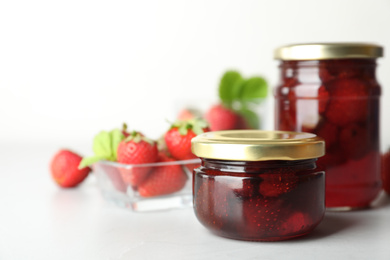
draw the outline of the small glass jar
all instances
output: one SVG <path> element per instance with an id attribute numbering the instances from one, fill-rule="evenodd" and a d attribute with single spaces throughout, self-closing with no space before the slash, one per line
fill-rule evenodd
<path id="1" fill-rule="evenodd" d="M 346 210 L 368 207 L 377 196 L 380 190 L 379 106 L 381 88 L 376 79 L 375 73 L 376 67 L 376 58 L 383 56 L 383 47 L 370 44 L 348 43 L 326 43 L 322 44 L 302 44 L 285 46 L 275 50 L 275 58 L 281 60 L 280 67 L 280 82 L 275 91 L 275 130 L 311 132 L 323 138 L 326 143 L 326 155 L 318 160 L 318 164 L 326 170 L 326 208 L 337 210 Z"/>
<path id="2" fill-rule="evenodd" d="M 233 130 L 210 132 L 199 135 L 192 140 L 192 152 L 202 159 L 202 165 L 193 172 L 193 199 L 194 209 L 197 219 L 208 229 L 217 235 L 233 239 L 257 241 L 273 241 L 284 240 L 305 235 L 311 231 L 319 224 L 323 217 L 325 209 L 325 180 L 324 171 L 319 170 L 316 165 L 316 159 L 324 154 L 324 141 L 313 134 L 276 131 L 246 130 Z"/>

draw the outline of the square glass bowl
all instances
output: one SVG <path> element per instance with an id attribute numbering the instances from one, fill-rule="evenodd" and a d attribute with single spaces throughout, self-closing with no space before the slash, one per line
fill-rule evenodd
<path id="1" fill-rule="evenodd" d="M 188 208 L 193 206 L 192 187 L 192 173 L 193 169 L 199 167 L 201 162 L 199 158 L 198 159 L 186 160 L 145 164 L 130 165 L 107 161 L 101 161 L 93 165 L 93 171 L 95 175 L 102 194 L 105 199 L 118 205 L 138 212 L 162 210 Z"/>

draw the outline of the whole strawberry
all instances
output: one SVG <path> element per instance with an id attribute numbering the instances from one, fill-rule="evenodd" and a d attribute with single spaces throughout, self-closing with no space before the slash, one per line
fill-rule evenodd
<path id="1" fill-rule="evenodd" d="M 220 104 L 211 107 L 206 114 L 206 120 L 209 122 L 211 131 L 228 130 L 237 129 L 237 125 L 241 124 L 240 119 L 240 118 L 238 114 L 232 110 Z"/>
<path id="2" fill-rule="evenodd" d="M 389 196 L 390 194 L 390 148 L 386 153 L 382 155 L 381 160 L 382 161 L 381 168 L 382 186 L 385 191 Z"/>
<path id="3" fill-rule="evenodd" d="M 78 167 L 82 159 L 82 157 L 75 153 L 69 150 L 63 149 L 56 153 L 51 162 L 50 167 L 52 177 L 59 186 L 66 188 L 74 187 L 81 183 L 88 175 L 91 170 L 88 166 L 80 169 Z"/>
<path id="4" fill-rule="evenodd" d="M 130 135 L 120 142 L 117 149 L 117 162 L 124 164 L 130 164 L 135 165 L 140 164 L 144 164 L 156 162 L 158 158 L 158 151 L 156 142 L 144 136 L 139 132 L 133 131 Z M 152 167 L 136 166 L 126 167 L 120 168 L 121 174 L 124 181 L 129 184 L 136 188 L 139 185 L 147 178 L 150 171 Z"/>
<path id="5" fill-rule="evenodd" d="M 182 160 L 192 159 L 197 158 L 191 151 L 191 139 L 201 133 L 206 132 L 209 130 L 206 122 L 200 119 L 191 119 L 193 120 L 182 121 L 178 121 L 173 124 L 170 129 L 166 132 L 164 137 L 166 146 L 169 152 L 175 159 Z"/>
<path id="6" fill-rule="evenodd" d="M 187 175 L 183 171 L 180 165 L 174 164 L 169 165 L 159 166 L 154 166 L 152 171 L 147 179 L 138 187 L 138 191 L 141 197 L 151 197 L 165 195 L 173 193 L 181 190 L 185 186 L 187 179 Z M 175 160 L 162 153 L 159 156 L 158 162 L 174 162 Z"/>

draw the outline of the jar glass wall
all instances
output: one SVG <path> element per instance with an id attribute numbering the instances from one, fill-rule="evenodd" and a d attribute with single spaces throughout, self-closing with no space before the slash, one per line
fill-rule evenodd
<path id="1" fill-rule="evenodd" d="M 241 240 L 270 241 L 283 240 L 305 235 L 314 229 L 322 220 L 325 209 L 324 197 L 325 179 L 324 172 L 316 169 L 315 159 L 294 161 L 269 161 L 263 162 L 227 161 L 202 159 L 202 167 L 195 170 L 193 177 L 194 191 L 194 211 L 199 221 L 212 232 L 220 236 Z"/>

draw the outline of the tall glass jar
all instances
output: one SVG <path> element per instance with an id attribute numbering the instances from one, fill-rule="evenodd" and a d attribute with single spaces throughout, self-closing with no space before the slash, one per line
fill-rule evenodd
<path id="1" fill-rule="evenodd" d="M 378 194 L 381 188 L 380 177 L 380 155 L 379 114 L 381 88 L 376 78 L 376 58 L 383 56 L 383 48 L 379 45 L 352 43 L 325 43 L 323 44 L 302 44 L 285 46 L 275 50 L 275 58 L 280 60 L 280 81 L 275 92 L 275 128 L 279 130 L 311 132 L 325 139 L 326 145 L 326 155 L 319 159 L 318 163 L 326 172 L 326 206 L 330 209 L 346 210 L 368 207 Z"/>

